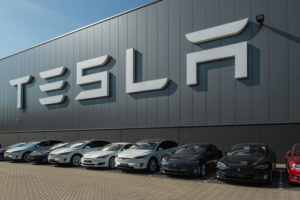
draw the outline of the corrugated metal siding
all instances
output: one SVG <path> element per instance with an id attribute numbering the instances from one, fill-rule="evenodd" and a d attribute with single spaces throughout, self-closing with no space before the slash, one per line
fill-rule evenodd
<path id="1" fill-rule="evenodd" d="M 300 122 L 300 69 L 299 65 L 300 45 L 300 2 L 296 0 L 181 0 L 164 0 L 70 34 L 29 50 L 1 60 L 0 65 L 0 127 L 0 131 L 27 130 L 87 129 L 94 128 L 159 127 L 189 126 L 255 124 Z M 249 78 L 245 80 L 234 80 L 234 59 L 204 64 L 199 67 L 198 74 L 201 84 L 191 87 L 186 85 L 186 54 L 192 52 L 235 43 L 248 40 L 248 60 Z M 79 91 L 96 86 L 87 86 L 81 87 L 76 85 L 76 62 L 100 56 L 106 54 L 113 56 L 110 63 L 101 69 L 92 69 L 88 73 L 109 70 L 111 74 L 110 90 L 111 97 L 80 102 L 74 100 Z M 167 77 L 172 79 L 165 90 L 129 95 L 125 93 L 125 52 L 128 47 L 137 49 L 137 77 L 138 81 Z M 249 16 L 250 22 L 246 30 L 240 35 L 199 45 L 193 45 L 186 40 L 184 34 L 190 32 L 234 21 Z M 46 107 L 39 104 L 38 98 L 48 96 L 39 90 L 39 85 L 48 81 L 39 78 L 39 72 L 64 65 L 69 69 L 65 76 L 53 80 L 68 80 L 68 85 L 64 90 L 50 93 L 51 94 L 66 94 L 68 98 L 65 104 Z M 9 85 L 9 80 L 29 74 L 35 77 L 34 81 L 26 87 L 26 109 L 21 110 L 16 108 L 16 89 Z M 255 15 L 265 13 L 265 26 L 259 27 L 255 20 Z"/>

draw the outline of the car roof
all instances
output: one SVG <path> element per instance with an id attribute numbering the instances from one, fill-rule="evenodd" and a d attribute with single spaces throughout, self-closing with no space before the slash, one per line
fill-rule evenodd
<path id="1" fill-rule="evenodd" d="M 141 140 L 136 143 L 159 143 L 163 141 L 172 141 L 174 140 L 164 139 L 143 139 L 145 140 Z"/>
<path id="2" fill-rule="evenodd" d="M 120 142 L 115 142 L 110 144 L 117 144 L 124 145 L 131 144 L 133 143 Z"/>
<path id="3" fill-rule="evenodd" d="M 256 146 L 269 146 L 267 144 L 261 143 L 241 143 L 233 145 L 234 146 L 243 145 Z"/>
<path id="4" fill-rule="evenodd" d="M 185 146 L 189 146 L 200 145 L 207 146 L 212 144 L 202 143 L 189 143 L 187 144 L 182 145 Z"/>
<path id="5" fill-rule="evenodd" d="M 81 140 L 78 140 L 70 143 L 87 143 L 95 141 L 103 141 L 112 143 L 110 141 L 101 139 L 85 139 Z"/>

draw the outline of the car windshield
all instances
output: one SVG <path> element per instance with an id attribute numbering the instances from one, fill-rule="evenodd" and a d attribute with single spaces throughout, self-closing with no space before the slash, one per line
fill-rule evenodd
<path id="1" fill-rule="evenodd" d="M 18 144 L 14 144 L 7 147 L 7 149 L 9 149 L 19 147 L 24 145 L 24 143 L 16 143 Z"/>
<path id="2" fill-rule="evenodd" d="M 60 148 L 65 147 L 69 144 L 67 143 L 60 143 L 58 144 L 57 144 L 51 147 L 50 150 L 54 150 Z"/>
<path id="3" fill-rule="evenodd" d="M 296 145 L 295 148 L 294 152 L 294 156 L 300 156 L 300 145 Z"/>
<path id="4" fill-rule="evenodd" d="M 31 142 L 27 143 L 23 145 L 21 146 L 25 148 L 30 148 L 40 143 L 38 142 Z"/>
<path id="5" fill-rule="evenodd" d="M 133 145 L 129 148 L 131 149 L 142 150 L 154 150 L 157 145 L 157 143 L 137 143 Z"/>
<path id="6" fill-rule="evenodd" d="M 262 145 L 236 145 L 231 148 L 230 152 L 228 152 L 228 155 L 266 155 L 266 146 Z"/>
<path id="7" fill-rule="evenodd" d="M 206 147 L 206 146 L 200 144 L 197 144 L 193 145 L 185 145 L 178 149 L 175 153 L 175 154 L 186 153 L 198 153 L 205 152 L 207 148 Z"/>
<path id="8" fill-rule="evenodd" d="M 70 148 L 79 149 L 85 145 L 87 143 L 78 142 L 80 143 L 73 143 L 66 146 L 66 148 Z"/>
<path id="9" fill-rule="evenodd" d="M 105 146 L 102 151 L 119 151 L 123 145 L 121 144 L 110 144 L 106 146 Z"/>

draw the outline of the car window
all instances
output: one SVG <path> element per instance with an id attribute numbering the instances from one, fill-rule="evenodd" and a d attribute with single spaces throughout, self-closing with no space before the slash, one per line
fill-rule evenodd
<path id="1" fill-rule="evenodd" d="M 40 147 L 45 147 L 49 146 L 49 141 L 45 141 L 38 144 Z"/>
<path id="2" fill-rule="evenodd" d="M 164 150 L 176 147 L 178 146 L 178 144 L 172 141 L 164 141 L 159 145 L 158 149 L 161 148 Z"/>
<path id="3" fill-rule="evenodd" d="M 230 152 L 227 153 L 230 155 L 265 155 L 267 154 L 267 150 L 266 146 L 262 145 L 236 145 L 231 148 Z"/>
<path id="4" fill-rule="evenodd" d="M 63 142 L 60 141 L 52 140 L 49 142 L 49 146 L 52 146 Z"/>
<path id="5" fill-rule="evenodd" d="M 128 144 L 124 146 L 123 150 L 125 150 L 129 149 L 132 145 L 133 144 Z"/>
<path id="6" fill-rule="evenodd" d="M 108 144 L 110 144 L 110 142 L 104 141 L 94 141 L 85 146 L 90 146 L 92 148 L 102 147 Z"/>
<path id="7" fill-rule="evenodd" d="M 150 142 L 145 143 L 147 142 L 141 142 L 143 143 L 139 143 L 133 144 L 130 148 L 130 149 L 143 150 L 154 150 L 157 145 L 157 142 L 152 142 L 154 143 Z"/>
<path id="8" fill-rule="evenodd" d="M 300 145 L 296 145 L 295 148 L 294 152 L 294 156 L 300 156 Z"/>
<path id="9" fill-rule="evenodd" d="M 195 144 L 191 145 L 184 145 L 178 149 L 175 153 L 175 154 L 179 153 L 177 154 L 186 153 L 198 153 L 205 152 L 207 150 L 207 146 L 206 145 L 198 144 Z"/>
<path id="10" fill-rule="evenodd" d="M 122 147 L 124 145 L 120 144 L 109 144 L 105 146 L 102 150 L 103 151 L 119 151 Z"/>

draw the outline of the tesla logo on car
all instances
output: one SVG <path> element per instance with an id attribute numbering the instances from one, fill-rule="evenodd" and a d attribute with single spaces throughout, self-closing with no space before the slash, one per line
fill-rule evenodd
<path id="1" fill-rule="evenodd" d="M 238 79 L 247 78 L 247 42 L 240 42 L 240 43 L 189 53 L 186 56 L 186 84 L 190 86 L 198 84 L 197 75 L 197 68 L 198 64 L 231 58 L 235 58 L 235 78 Z M 75 100 L 79 101 L 91 99 L 102 98 L 110 96 L 110 89 L 109 85 L 110 81 L 110 72 L 106 71 L 89 74 L 84 73 L 89 69 L 98 67 L 102 67 L 109 63 L 110 55 L 106 55 L 82 61 L 77 63 L 77 70 L 76 83 L 78 86 L 87 85 L 95 83 L 101 83 L 101 87 L 96 89 L 92 89 L 80 91 L 75 98 Z M 132 48 L 126 50 L 126 71 L 125 92 L 129 94 L 152 91 L 164 89 L 167 85 L 169 81 L 167 77 L 154 80 L 150 80 L 137 82 L 135 79 L 136 76 L 135 71 L 135 56 L 136 50 Z M 211 41 L 222 38 L 236 35 L 242 32 L 248 23 L 248 18 L 246 18 L 241 20 L 190 33 L 185 34 L 188 41 L 192 42 L 194 44 L 198 44 Z M 33 78 L 31 75 L 30 75 L 14 79 L 9 81 L 10 85 L 17 87 L 17 108 L 24 109 L 24 85 L 29 84 Z M 67 83 L 64 79 L 56 82 L 46 83 L 39 86 L 41 91 L 47 93 L 64 89 Z M 65 75 L 67 68 L 63 66 L 46 71 L 40 72 L 40 77 L 43 79 L 51 79 Z M 66 95 L 57 95 L 47 97 L 39 98 L 40 105 L 50 105 L 63 103 L 67 97 Z"/>

